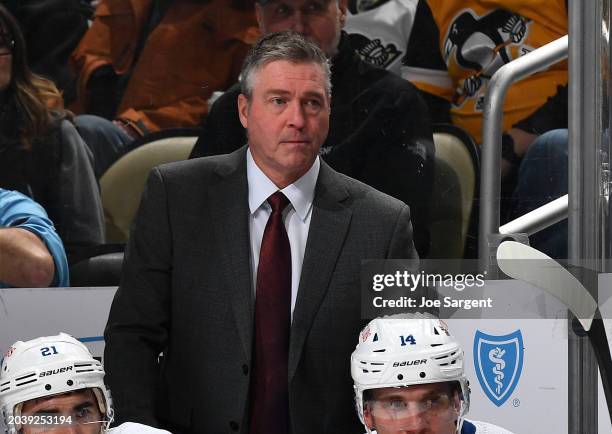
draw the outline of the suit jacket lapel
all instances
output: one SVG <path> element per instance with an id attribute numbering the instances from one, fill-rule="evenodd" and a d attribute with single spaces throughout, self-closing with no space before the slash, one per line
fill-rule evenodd
<path id="1" fill-rule="evenodd" d="M 248 216 L 248 185 L 246 173 L 246 146 L 231 154 L 230 164 L 219 166 L 216 170 L 217 175 L 221 177 L 220 182 L 210 188 L 211 208 L 211 219 L 218 242 L 218 252 L 223 274 L 226 278 L 224 287 L 232 301 L 235 319 L 247 360 L 251 358 L 253 318 L 253 302 L 252 279 L 250 263 Z"/>
<path id="2" fill-rule="evenodd" d="M 313 204 L 312 217 L 304 257 L 296 305 L 294 310 L 291 331 L 288 371 L 290 381 L 293 377 L 300 359 L 304 343 L 318 309 L 328 289 L 337 259 L 342 249 L 353 211 L 341 203 L 349 196 L 343 185 L 342 179 L 325 163 L 321 161 L 321 168 L 317 182 Z"/>

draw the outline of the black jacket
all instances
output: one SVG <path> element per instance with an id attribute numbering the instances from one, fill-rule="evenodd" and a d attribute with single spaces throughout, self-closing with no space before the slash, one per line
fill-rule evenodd
<path id="1" fill-rule="evenodd" d="M 433 180 L 434 151 L 431 124 L 427 108 L 417 89 L 409 82 L 389 72 L 364 62 L 349 44 L 347 36 L 343 33 L 337 56 L 333 59 L 332 72 L 332 102 L 329 134 L 321 149 L 321 157 L 335 170 L 361 181 L 410 205 L 414 230 L 414 241 L 420 255 L 425 257 L 429 246 L 427 224 Z M 229 153 L 244 145 L 247 140 L 237 112 L 237 98 L 241 90 L 237 83 L 220 97 L 213 105 L 207 117 L 203 130 L 190 158 Z"/>
<path id="2" fill-rule="evenodd" d="M 17 136 L 18 115 L 11 105 L 0 111 L 0 188 L 18 191 L 30 197 L 41 205 L 47 212 L 64 244 L 69 262 L 74 263 L 86 255 L 89 248 L 105 242 L 104 219 L 99 189 L 93 171 L 91 157 L 85 144 L 70 121 L 54 113 L 54 120 L 48 133 L 34 141 L 31 150 L 26 150 L 19 142 Z"/>

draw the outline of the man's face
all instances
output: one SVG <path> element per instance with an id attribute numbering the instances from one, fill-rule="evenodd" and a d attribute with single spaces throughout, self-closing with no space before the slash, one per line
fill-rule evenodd
<path id="1" fill-rule="evenodd" d="M 90 388 L 83 390 L 27 401 L 23 404 L 22 413 L 22 419 L 33 423 L 23 425 L 21 434 L 36 434 L 40 433 L 49 434 L 71 433 L 86 434 L 100 433 L 103 423 L 99 421 L 103 419 L 94 394 Z"/>
<path id="2" fill-rule="evenodd" d="M 263 34 L 289 30 L 294 30 L 315 42 L 330 59 L 336 54 L 341 32 L 346 20 L 347 8 L 347 0 L 270 0 L 265 6 L 256 3 L 256 14 L 260 29 Z"/>
<path id="3" fill-rule="evenodd" d="M 293 63 L 286 61 L 271 61 L 253 73 L 251 101 L 241 94 L 238 99 L 239 116 L 242 124 L 248 131 L 248 143 L 254 159 L 259 168 L 281 189 L 292 183 L 309 170 L 327 136 L 329 125 L 330 99 L 325 90 L 325 75 L 322 67 L 314 63 Z"/>
<path id="4" fill-rule="evenodd" d="M 372 390 L 372 399 L 364 403 L 364 418 L 367 425 L 372 429 L 376 429 L 378 434 L 456 434 L 456 422 L 459 416 L 460 402 L 457 392 L 451 395 L 448 383 L 428 384 L 399 388 L 392 387 Z"/>

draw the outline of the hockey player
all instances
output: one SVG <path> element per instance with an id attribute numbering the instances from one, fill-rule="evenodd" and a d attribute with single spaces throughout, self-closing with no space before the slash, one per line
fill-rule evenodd
<path id="1" fill-rule="evenodd" d="M 111 397 L 103 382 L 104 371 L 100 362 L 94 359 L 86 347 L 80 342 L 69 335 L 61 333 L 55 336 L 43 337 L 24 342 L 19 341 L 10 346 L 0 364 L 0 411 L 8 434 L 31 434 L 42 433 L 49 434 L 66 433 L 91 434 L 97 433 L 120 434 L 169 434 L 169 432 L 134 423 L 125 423 L 115 429 L 107 430 L 113 418 L 113 411 Z"/>
<path id="2" fill-rule="evenodd" d="M 351 358 L 351 368 L 358 414 L 368 433 L 391 434 L 512 434 L 508 431 L 491 424 L 463 419 L 469 408 L 469 387 L 464 372 L 464 355 L 462 347 L 449 333 L 447 328 L 439 319 L 375 319 L 364 328 L 359 337 L 359 342 Z"/>

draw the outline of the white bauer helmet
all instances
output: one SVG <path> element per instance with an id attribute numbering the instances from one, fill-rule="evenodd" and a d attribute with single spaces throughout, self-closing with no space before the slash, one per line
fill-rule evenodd
<path id="1" fill-rule="evenodd" d="M 18 420 L 21 413 L 23 403 L 30 400 L 88 388 L 92 389 L 101 412 L 106 418 L 108 427 L 113 418 L 112 399 L 102 379 L 105 374 L 101 363 L 93 358 L 86 346 L 68 334 L 62 333 L 58 335 L 38 338 L 24 342 L 19 341 L 10 346 L 0 364 L 0 410 L 9 434 L 16 434 L 22 427 L 15 424 L 9 424 L 8 421 Z"/>
<path id="2" fill-rule="evenodd" d="M 461 390 L 461 406 L 456 432 L 460 432 L 463 419 L 469 409 L 469 385 L 464 373 L 464 353 L 462 347 L 450 334 L 446 325 L 438 319 L 374 319 L 360 332 L 358 344 L 351 357 L 351 374 L 353 379 L 357 411 L 361 421 L 365 427 L 364 414 L 364 390 L 392 387 L 405 387 L 413 385 L 443 382 L 458 382 Z M 370 433 L 368 426 L 365 430 Z"/>

